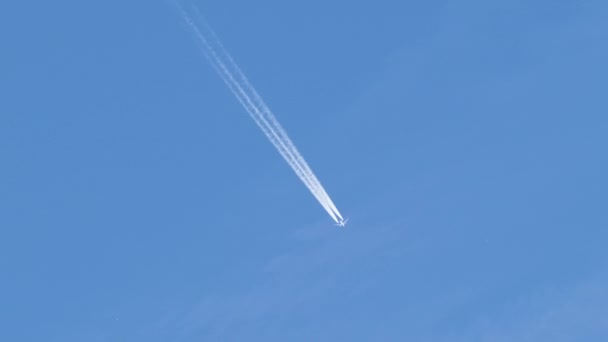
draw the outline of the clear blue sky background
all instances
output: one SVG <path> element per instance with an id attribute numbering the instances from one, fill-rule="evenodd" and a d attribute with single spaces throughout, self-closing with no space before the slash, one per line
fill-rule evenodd
<path id="1" fill-rule="evenodd" d="M 94 342 L 114 341 L 608 341 L 608 153 L 608 1 L 578 1 L 463 1 L 229 0 L 196 2 L 249 78 L 278 117 L 350 223 L 345 230 L 338 229 L 264 137 L 203 58 L 170 1 L 4 1 L 0 11 L 0 341 Z"/>

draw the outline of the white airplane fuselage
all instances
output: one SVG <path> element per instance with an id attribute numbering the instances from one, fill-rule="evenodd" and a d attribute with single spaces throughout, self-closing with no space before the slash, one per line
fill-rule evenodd
<path id="1" fill-rule="evenodd" d="M 340 227 L 345 227 L 346 224 L 348 220 L 348 218 L 345 220 L 340 220 L 336 225 Z"/>

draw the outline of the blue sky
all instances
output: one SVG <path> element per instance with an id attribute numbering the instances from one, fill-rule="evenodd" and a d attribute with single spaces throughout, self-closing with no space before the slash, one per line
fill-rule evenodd
<path id="1" fill-rule="evenodd" d="M 608 154 L 608 89 L 607 3 L 603 1 L 359 1 L 195 1 L 231 53 L 279 119 L 349 222 L 347 229 L 339 230 L 275 151 L 201 55 L 170 1 L 61 1 L 11 2 L 0 5 L 0 158 L 0 340 L 13 341 L 551 341 L 599 341 L 608 339 L 608 253 L 604 247 L 608 238 Z"/>

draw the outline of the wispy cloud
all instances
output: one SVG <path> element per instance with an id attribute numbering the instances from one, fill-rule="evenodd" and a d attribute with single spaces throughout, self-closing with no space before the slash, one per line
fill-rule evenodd
<path id="1" fill-rule="evenodd" d="M 608 340 L 608 277 L 603 276 L 583 281 L 568 290 L 553 290 L 547 289 L 548 294 L 527 298 L 522 303 L 520 310 L 511 322 L 505 322 L 502 326 L 495 323 L 484 328 L 479 334 L 480 339 L 475 340 L 498 342 L 517 341 L 526 342 L 549 341 L 601 341 Z"/>

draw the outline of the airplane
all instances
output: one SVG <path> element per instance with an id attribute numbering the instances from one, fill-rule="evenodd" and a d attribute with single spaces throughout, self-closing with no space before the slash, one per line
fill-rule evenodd
<path id="1" fill-rule="evenodd" d="M 341 227 L 345 227 L 346 224 L 348 220 L 348 218 L 344 220 L 339 220 L 339 222 L 333 225 L 335 225 Z"/>

